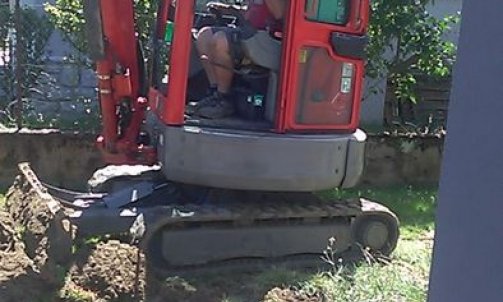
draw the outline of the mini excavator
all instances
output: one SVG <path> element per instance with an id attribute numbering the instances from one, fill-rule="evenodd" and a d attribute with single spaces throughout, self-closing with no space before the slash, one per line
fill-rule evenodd
<path id="1" fill-rule="evenodd" d="M 350 188 L 357 184 L 363 172 L 366 134 L 358 128 L 363 81 L 369 10 L 369 0 L 288 0 L 281 38 L 277 38 L 283 53 L 273 66 L 254 60 L 238 69 L 232 86 L 248 94 L 237 101 L 242 109 L 232 116 L 220 119 L 205 119 L 185 113 L 186 103 L 200 100 L 207 87 L 207 80 L 194 45 L 195 35 L 204 26 L 239 26 L 240 19 L 198 10 L 194 0 L 159 0 L 147 56 L 135 28 L 134 0 L 83 0 L 90 53 L 96 67 L 103 128 L 96 142 L 108 166 L 97 171 L 91 180 L 89 192 L 73 192 L 40 182 L 28 164 L 20 164 L 20 170 L 30 185 L 64 209 L 67 217 L 77 228 L 79 236 L 131 233 L 138 240 L 155 266 L 173 269 L 218 265 L 236 261 L 269 262 L 319 257 L 332 237 L 333 249 L 342 257 L 353 255 L 363 248 L 388 256 L 396 246 L 399 235 L 397 217 L 384 206 L 367 199 L 327 200 L 320 197 L 314 192 L 335 188 Z"/>

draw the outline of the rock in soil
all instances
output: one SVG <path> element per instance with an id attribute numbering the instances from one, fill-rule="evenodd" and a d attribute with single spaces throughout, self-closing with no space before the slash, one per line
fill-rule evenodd
<path id="1" fill-rule="evenodd" d="M 74 286 L 92 293 L 99 299 L 103 299 L 107 301 L 141 301 L 145 299 L 145 289 L 146 279 L 145 258 L 137 247 L 112 240 L 104 243 L 100 243 L 89 253 L 84 250 L 76 264 L 70 269 L 69 286 Z"/>

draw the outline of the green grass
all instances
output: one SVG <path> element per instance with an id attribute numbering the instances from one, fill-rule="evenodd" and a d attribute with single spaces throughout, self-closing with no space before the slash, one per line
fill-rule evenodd
<path id="1" fill-rule="evenodd" d="M 245 277 L 230 279 L 226 277 L 226 282 L 216 282 L 221 286 L 226 283 L 225 294 L 221 300 L 227 302 L 261 301 L 272 302 L 297 301 L 308 301 L 303 299 L 282 300 L 268 299 L 262 300 L 268 291 L 276 287 L 290 289 L 294 292 L 313 296 L 324 297 L 324 300 L 311 300 L 315 301 L 346 302 L 424 302 L 427 298 L 427 293 L 432 242 L 425 240 L 401 240 L 389 264 L 369 263 L 364 263 L 348 265 L 321 272 L 300 272 L 279 268 L 275 268 Z"/>
<path id="2" fill-rule="evenodd" d="M 324 192 L 321 195 L 326 198 L 336 198 L 363 197 L 383 204 L 390 208 L 399 218 L 401 226 L 400 230 L 402 239 L 417 239 L 434 230 L 434 216 L 436 203 L 437 189 L 433 187 L 425 187 L 417 188 L 409 186 L 410 187 L 396 187 L 373 189 L 374 188 L 342 190 L 338 189 Z"/>
<path id="3" fill-rule="evenodd" d="M 380 301 L 385 302 L 419 302 L 426 301 L 428 282 L 429 267 L 431 259 L 431 244 L 418 241 L 402 241 L 389 265 L 363 263 L 359 265 L 342 267 L 329 272 L 320 273 L 313 276 L 310 280 L 299 283 L 300 289 L 308 293 L 322 293 L 329 301 L 348 302 Z"/>
<path id="4" fill-rule="evenodd" d="M 401 222 L 401 239 L 388 264 L 368 263 L 353 264 L 310 275 L 307 279 L 305 275 L 293 277 L 289 280 L 283 280 L 283 287 L 295 287 L 301 292 L 311 294 L 318 293 L 326 297 L 326 301 L 343 302 L 426 302 L 432 246 L 431 234 L 434 229 L 434 217 L 437 189 L 432 187 L 417 188 L 411 187 L 393 187 L 381 189 L 335 190 L 324 192 L 320 195 L 326 198 L 344 198 L 361 196 L 384 204 L 397 214 Z M 256 277 L 266 282 L 270 275 Z M 277 282 L 271 285 L 277 286 Z"/>

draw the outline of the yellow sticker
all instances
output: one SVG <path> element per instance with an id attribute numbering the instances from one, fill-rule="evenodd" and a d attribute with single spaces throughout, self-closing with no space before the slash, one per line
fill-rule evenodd
<path id="1" fill-rule="evenodd" d="M 301 64 L 303 64 L 307 62 L 308 51 L 306 50 L 302 50 L 300 51 L 299 62 Z"/>

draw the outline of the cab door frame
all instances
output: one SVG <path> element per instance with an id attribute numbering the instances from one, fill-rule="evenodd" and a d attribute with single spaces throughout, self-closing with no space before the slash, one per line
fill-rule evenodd
<path id="1" fill-rule="evenodd" d="M 151 81 L 149 93 L 149 103 L 151 108 L 158 116 L 164 124 L 172 126 L 179 126 L 184 124 L 184 118 L 185 102 L 187 94 L 187 80 L 189 72 L 190 56 L 192 44 L 192 30 L 194 15 L 195 1 L 175 1 L 175 6 L 173 36 L 170 47 L 168 62 L 169 68 L 167 76 L 168 80 L 165 94 L 153 86 Z M 163 39 L 172 6 L 173 0 L 160 0 L 163 2 L 159 6 L 157 24 L 156 28 L 155 39 Z"/>

